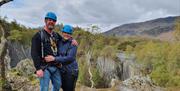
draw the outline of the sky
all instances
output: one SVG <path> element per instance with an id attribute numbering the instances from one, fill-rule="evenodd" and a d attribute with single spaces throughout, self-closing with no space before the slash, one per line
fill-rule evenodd
<path id="1" fill-rule="evenodd" d="M 7 17 L 9 22 L 10 21 L 15 20 L 19 23 L 28 27 L 36 27 L 43 26 L 44 24 L 44 20 L 45 14 L 49 11 L 55 12 L 58 18 L 58 22 L 56 23 L 70 24 L 74 26 L 80 26 L 84 27 L 92 25 L 98 25 L 101 29 L 102 27 L 102 31 L 106 31 L 109 29 L 122 24 L 137 22 L 142 22 L 148 20 L 165 17 L 172 16 L 179 16 L 180 14 L 180 0 L 15 0 L 12 2 L 10 2 L 0 7 L 0 16 L 3 17 Z"/>

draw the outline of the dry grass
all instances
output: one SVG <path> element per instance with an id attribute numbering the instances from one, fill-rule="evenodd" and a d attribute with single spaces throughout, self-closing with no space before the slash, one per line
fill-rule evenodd
<path id="1" fill-rule="evenodd" d="M 102 88 L 100 89 L 92 88 L 85 86 L 82 85 L 78 83 L 77 82 L 76 89 L 75 91 L 116 91 L 118 90 L 114 87 L 115 88 Z"/>
<path id="2" fill-rule="evenodd" d="M 166 91 L 180 91 L 180 87 L 170 87 L 166 89 L 168 90 Z"/>

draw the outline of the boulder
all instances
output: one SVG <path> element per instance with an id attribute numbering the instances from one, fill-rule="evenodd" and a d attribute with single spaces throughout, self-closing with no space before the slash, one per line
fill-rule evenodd
<path id="1" fill-rule="evenodd" d="M 30 76 L 34 74 L 35 70 L 33 63 L 33 61 L 29 59 L 23 59 L 25 60 L 21 60 L 17 65 L 15 68 L 16 71 L 20 72 L 20 74 L 22 74 L 24 76 Z"/>
<path id="2" fill-rule="evenodd" d="M 122 82 L 122 84 L 120 84 L 119 89 L 122 91 L 163 91 L 165 90 L 161 88 L 156 86 L 156 84 L 155 86 L 152 80 L 151 80 L 149 76 L 143 76 L 145 77 L 141 76 L 135 76 L 133 77 L 132 77 Z"/>

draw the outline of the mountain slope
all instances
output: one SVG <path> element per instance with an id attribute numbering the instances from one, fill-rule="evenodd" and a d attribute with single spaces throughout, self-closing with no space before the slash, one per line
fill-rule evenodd
<path id="1" fill-rule="evenodd" d="M 172 17 L 160 18 L 148 21 L 138 23 L 134 23 L 126 24 L 116 27 L 108 31 L 103 33 L 105 35 L 123 36 L 139 35 L 144 35 L 157 36 L 161 34 L 161 33 L 170 32 L 168 31 L 173 31 L 174 26 L 175 24 L 175 20 L 178 18 L 180 18 L 180 16 L 174 16 L 176 17 Z"/>

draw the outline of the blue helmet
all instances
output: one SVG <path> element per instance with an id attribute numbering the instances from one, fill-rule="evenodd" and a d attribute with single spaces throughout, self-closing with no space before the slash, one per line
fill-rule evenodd
<path id="1" fill-rule="evenodd" d="M 52 19 L 56 21 L 57 21 L 57 17 L 55 13 L 51 12 L 48 12 L 45 17 L 45 20 L 47 18 Z"/>
<path id="2" fill-rule="evenodd" d="M 62 32 L 69 33 L 67 34 L 72 34 L 73 32 L 73 27 L 69 25 L 64 25 L 63 30 L 62 28 Z"/>

